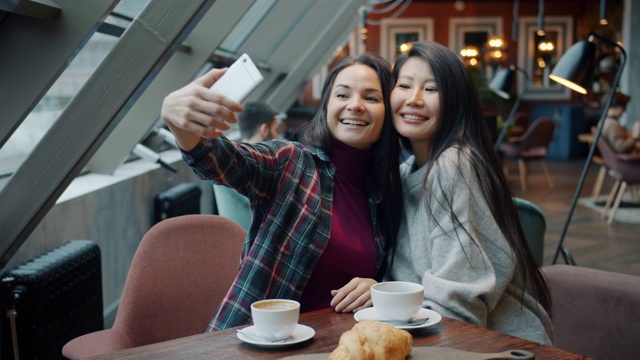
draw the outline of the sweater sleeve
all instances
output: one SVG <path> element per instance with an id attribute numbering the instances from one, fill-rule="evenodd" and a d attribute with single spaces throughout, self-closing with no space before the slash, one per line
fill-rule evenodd
<path id="1" fill-rule="evenodd" d="M 634 140 L 630 132 L 627 131 L 618 121 L 611 119 L 607 118 L 603 127 L 602 134 L 613 149 L 615 151 L 618 153 L 628 153 L 634 151 Z"/>
<path id="2" fill-rule="evenodd" d="M 432 205 L 433 217 L 427 216 L 426 221 L 431 222 L 426 245 L 430 264 L 422 276 L 422 282 L 425 288 L 425 306 L 429 306 L 445 315 L 486 327 L 488 316 L 496 306 L 514 274 L 515 268 L 514 257 L 491 213 L 473 173 L 467 155 L 455 149 L 449 149 L 442 156 L 429 175 L 427 193 Z M 458 221 L 451 220 L 454 216 Z"/>

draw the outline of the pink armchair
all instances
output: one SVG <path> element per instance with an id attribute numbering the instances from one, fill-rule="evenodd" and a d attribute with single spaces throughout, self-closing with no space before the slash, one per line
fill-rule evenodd
<path id="1" fill-rule="evenodd" d="M 203 333 L 238 272 L 241 251 L 246 234 L 244 229 L 229 219 L 214 215 L 185 215 L 164 220 L 154 226 L 144 235 L 134 256 L 124 287 L 119 308 L 112 328 L 83 335 L 68 342 L 62 349 L 62 354 L 69 359 L 84 359 L 92 356 L 196 334 Z"/>
<path id="2" fill-rule="evenodd" d="M 612 209 L 607 222 L 610 226 L 615 218 L 615 217 L 628 185 L 635 185 L 640 184 L 640 155 L 634 154 L 626 154 L 616 153 L 603 136 L 598 139 L 597 145 L 603 159 L 604 163 L 609 170 L 609 174 L 615 179 L 614 185 L 606 202 L 605 207 L 602 213 L 602 218 L 605 218 L 610 208 Z"/>
<path id="3" fill-rule="evenodd" d="M 555 188 L 545 160 L 547 153 L 548 146 L 553 139 L 555 124 L 552 119 L 544 117 L 537 120 L 529 126 L 523 135 L 519 137 L 511 137 L 509 143 L 501 143 L 500 149 L 506 158 L 513 158 L 518 160 L 520 175 L 521 186 L 523 191 L 527 191 L 527 166 L 526 162 L 533 160 L 539 160 L 541 164 L 547 180 L 550 189 Z"/>

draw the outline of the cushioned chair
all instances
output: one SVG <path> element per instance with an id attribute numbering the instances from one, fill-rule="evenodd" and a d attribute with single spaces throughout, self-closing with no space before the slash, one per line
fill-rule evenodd
<path id="1" fill-rule="evenodd" d="M 605 138 L 601 136 L 598 140 L 597 147 L 600 152 L 606 166 L 609 170 L 609 174 L 615 179 L 614 185 L 607 200 L 602 215 L 603 220 L 611 207 L 611 212 L 607 221 L 608 225 L 612 224 L 628 185 L 633 185 L 640 184 L 640 155 L 632 154 L 626 154 L 616 153 L 611 147 Z"/>
<path id="2" fill-rule="evenodd" d="M 598 175 L 597 175 L 592 194 L 594 200 L 595 202 L 600 195 L 605 177 L 608 169 L 607 168 L 603 158 L 599 155 L 593 154 L 592 161 L 599 166 Z"/>
<path id="3" fill-rule="evenodd" d="M 592 160 L 593 163 L 599 166 L 598 173 L 594 185 L 592 195 L 595 202 L 600 195 L 606 174 L 608 170 L 604 161 L 597 148 L 593 155 Z M 589 147 L 591 147 L 597 131 L 597 129 L 594 125 L 591 129 L 591 134 L 587 133 L 578 135 L 579 140 L 582 142 L 587 143 Z"/>
<path id="4" fill-rule="evenodd" d="M 225 186 L 213 184 L 213 188 L 214 198 L 217 210 L 217 214 L 230 219 L 242 226 L 247 231 L 249 231 L 252 219 L 252 216 L 248 198 L 242 195 L 233 189 Z"/>
<path id="5" fill-rule="evenodd" d="M 506 158 L 512 158 L 517 159 L 520 175 L 521 186 L 523 191 L 527 191 L 527 167 L 526 162 L 533 160 L 539 160 L 541 164 L 550 189 L 555 188 L 547 166 L 545 159 L 548 147 L 553 138 L 555 124 L 553 120 L 543 116 L 531 124 L 522 136 L 510 138 L 509 142 L 500 144 L 500 150 Z"/>
<path id="6" fill-rule="evenodd" d="M 640 333 L 640 277 L 624 274 L 567 265 L 552 265 L 541 268 L 549 281 L 552 300 L 552 319 L 555 335 L 554 345 L 559 348 L 591 357 L 595 359 L 640 359 L 640 342 L 638 337 Z"/>
<path id="7" fill-rule="evenodd" d="M 544 237 L 546 229 L 546 221 L 542 210 L 536 205 L 526 200 L 520 198 L 514 197 L 514 201 L 518 210 L 519 217 L 524 231 L 526 240 L 537 265 L 542 266 L 544 254 Z"/>
<path id="8" fill-rule="evenodd" d="M 518 137 L 523 135 L 529 126 L 530 124 L 529 114 L 526 112 L 517 112 L 514 116 L 512 122 L 512 126 L 508 130 L 507 135 L 510 137 Z"/>
<path id="9" fill-rule="evenodd" d="M 118 311 L 112 328 L 87 334 L 73 339 L 64 346 L 62 352 L 68 359 L 84 359 L 92 356 L 196 334 L 203 333 L 238 272 L 240 255 L 246 233 L 239 225 L 224 217 L 213 215 L 185 215 L 164 220 L 152 227 L 143 237 L 134 256 L 124 287 Z"/>

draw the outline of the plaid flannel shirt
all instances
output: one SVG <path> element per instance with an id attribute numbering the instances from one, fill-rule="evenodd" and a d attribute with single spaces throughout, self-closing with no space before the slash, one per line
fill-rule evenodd
<path id="1" fill-rule="evenodd" d="M 299 299 L 311 275 L 312 270 L 328 243 L 331 225 L 334 168 L 326 154 L 319 149 L 310 148 L 296 142 L 277 140 L 255 144 L 235 143 L 223 137 L 215 139 L 202 139 L 193 151 L 183 152 L 183 158 L 199 177 L 233 188 L 250 199 L 253 218 L 242 252 L 239 273 L 210 323 L 207 332 L 218 330 L 249 323 L 251 319 L 250 304 L 256 301 L 269 298 Z M 376 218 L 376 208 L 382 197 L 372 183 L 366 184 L 377 252 L 376 273 L 380 270 L 385 255 L 384 250 L 385 241 Z"/>

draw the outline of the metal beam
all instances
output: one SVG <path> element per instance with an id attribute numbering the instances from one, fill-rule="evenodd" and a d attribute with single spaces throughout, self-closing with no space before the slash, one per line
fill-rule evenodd
<path id="1" fill-rule="evenodd" d="M 1 2 L 0 3 L 0 10 L 44 20 L 51 20 L 56 18 L 61 14 L 61 9 L 53 0 L 6 0 Z"/>
<path id="2" fill-rule="evenodd" d="M 95 27 L 100 24 L 117 4 L 118 0 L 107 1 L 101 0 L 56 0 L 64 15 L 52 21 L 44 21 L 31 17 L 20 16 L 14 13 L 7 14 L 0 24 L 0 105 L 3 114 L 0 123 L 0 148 L 4 145 L 16 129 L 49 89 L 75 55 L 76 49 L 92 35 Z"/>
<path id="3" fill-rule="evenodd" d="M 135 145 L 141 141 L 144 136 L 159 118 L 163 98 L 171 92 L 191 81 L 217 47 L 250 6 L 254 3 L 254 0 L 218 0 L 202 18 L 185 40 L 189 45 L 189 52 L 176 52 L 114 130 L 112 134 L 104 143 L 88 164 L 87 168 L 92 172 L 111 175 L 124 162 Z"/>
<path id="4" fill-rule="evenodd" d="M 273 106 L 280 109 L 286 109 L 295 101 L 308 81 L 334 53 L 338 45 L 345 41 L 357 25 L 359 7 L 364 4 L 365 0 L 351 0 L 347 1 L 337 0 L 324 0 L 311 9 L 307 17 L 300 22 L 300 26 L 291 32 L 289 36 L 267 61 L 274 66 L 273 76 L 279 76 L 279 69 L 287 69 L 286 75 L 281 81 L 269 94 L 265 94 L 265 100 Z M 296 56 L 287 55 L 296 50 Z M 279 64 L 279 68 L 275 68 L 275 63 Z"/>
<path id="5" fill-rule="evenodd" d="M 78 174 L 124 116 L 140 94 L 152 80 L 192 29 L 215 1 L 211 0 L 152 0 L 130 26 L 118 43 L 89 79 L 81 90 L 68 105 L 55 123 L 11 178 L 0 195 L 0 204 L 7 204 L 0 209 L 0 266 L 4 267 L 70 183 Z M 73 6 L 82 4 L 85 0 L 75 0 Z"/>

